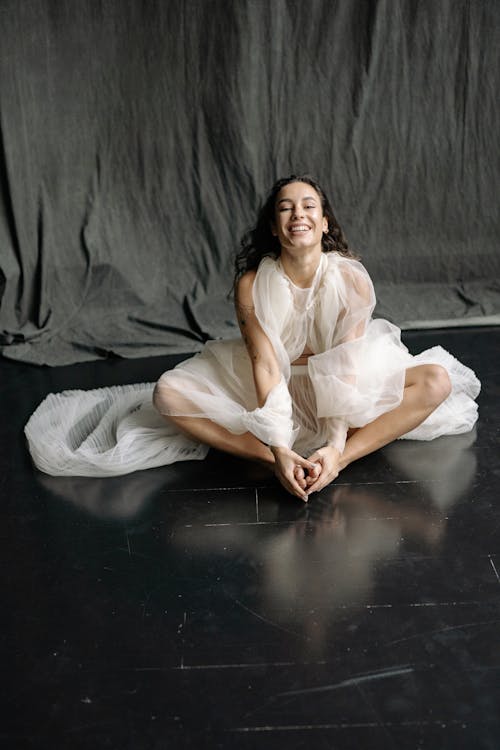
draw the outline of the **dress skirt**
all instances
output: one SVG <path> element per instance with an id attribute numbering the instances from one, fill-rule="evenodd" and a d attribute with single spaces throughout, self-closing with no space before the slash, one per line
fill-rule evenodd
<path id="1" fill-rule="evenodd" d="M 250 363 L 243 342 L 239 340 L 209 342 L 203 351 L 162 375 L 157 383 L 107 387 L 88 391 L 74 390 L 49 395 L 39 406 L 26 425 L 25 432 L 34 462 L 41 471 L 53 475 L 94 476 L 113 476 L 185 460 L 201 460 L 207 455 L 208 447 L 191 440 L 181 433 L 168 418 L 169 414 L 209 418 L 237 435 L 252 430 L 259 413 Z M 414 357 L 401 347 L 397 353 L 401 384 L 404 379 L 404 369 L 421 364 L 439 364 L 448 371 L 452 385 L 451 394 L 423 423 L 402 438 L 428 441 L 445 434 L 457 434 L 470 431 L 477 420 L 477 405 L 474 400 L 481 388 L 475 374 L 438 345 Z M 292 368 L 287 391 L 291 397 L 294 427 L 293 449 L 306 457 L 327 441 L 330 425 L 328 417 L 318 417 L 315 391 L 307 367 Z M 373 374 L 387 366 L 387 360 L 371 364 Z M 398 398 L 402 399 L 402 385 Z"/>

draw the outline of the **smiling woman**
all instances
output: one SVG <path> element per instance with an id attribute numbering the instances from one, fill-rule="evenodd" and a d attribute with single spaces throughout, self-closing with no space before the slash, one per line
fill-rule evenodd
<path id="1" fill-rule="evenodd" d="M 235 261 L 236 277 L 240 276 L 243 272 L 252 269 L 256 269 L 264 256 L 278 257 L 281 252 L 281 246 L 276 229 L 277 222 L 276 217 L 278 196 L 282 190 L 293 189 L 294 185 L 310 186 L 308 192 L 310 198 L 315 198 L 320 203 L 323 216 L 326 220 L 328 230 L 321 235 L 321 247 L 324 252 L 334 251 L 346 257 L 356 257 L 349 248 L 347 241 L 335 216 L 331 205 L 326 195 L 318 183 L 309 176 L 297 177 L 293 175 L 277 181 L 272 188 L 258 215 L 255 227 L 248 231 L 243 237 L 241 242 L 242 248 Z"/>
<path id="2" fill-rule="evenodd" d="M 374 287 L 364 267 L 350 250 L 324 191 L 311 177 L 293 175 L 274 184 L 252 230 L 245 235 L 235 263 L 235 302 L 241 338 L 208 342 L 202 352 L 164 373 L 155 386 L 145 385 L 70 392 L 46 398 L 28 422 L 26 432 L 35 463 L 46 473 L 106 476 L 183 460 L 204 458 L 209 446 L 268 465 L 288 492 L 304 500 L 327 485 L 350 463 L 398 438 L 429 440 L 444 434 L 457 434 L 471 430 L 476 420 L 479 383 L 473 372 L 439 346 L 413 357 L 401 342 L 399 329 L 386 320 L 371 318 L 375 303 Z"/>
<path id="3" fill-rule="evenodd" d="M 328 233 L 328 219 L 324 215 L 319 194 L 307 184 L 302 182 L 294 182 L 283 187 L 280 191 L 281 196 L 276 203 L 276 219 L 271 223 L 273 235 L 277 237 L 280 244 L 282 255 L 284 250 L 295 260 L 297 265 L 302 265 L 303 252 L 311 247 L 321 246 L 322 236 Z M 308 285 L 304 280 L 299 286 Z"/>
<path id="4" fill-rule="evenodd" d="M 401 342 L 399 329 L 388 321 L 371 319 L 375 303 L 373 285 L 364 267 L 352 254 L 324 191 L 311 177 L 293 175 L 275 183 L 260 212 L 255 227 L 242 239 L 242 249 L 236 259 L 235 300 L 242 340 L 210 342 L 202 353 L 159 378 L 153 401 L 160 412 L 190 438 L 234 454 L 269 464 L 285 488 L 304 500 L 333 480 L 348 464 L 399 437 L 428 440 L 441 435 L 470 431 L 477 418 L 476 396 L 480 388 L 476 375 L 439 346 L 413 357 Z"/>

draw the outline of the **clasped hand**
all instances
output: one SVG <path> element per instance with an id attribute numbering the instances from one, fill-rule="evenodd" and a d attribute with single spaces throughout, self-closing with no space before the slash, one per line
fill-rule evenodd
<path id="1" fill-rule="evenodd" d="M 281 447 L 272 447 L 275 458 L 274 472 L 281 484 L 292 494 L 306 501 L 313 492 L 318 492 L 337 477 L 339 473 L 339 467 L 340 455 L 339 451 L 331 446 L 326 446 L 315 451 L 307 460 L 290 449 Z"/>

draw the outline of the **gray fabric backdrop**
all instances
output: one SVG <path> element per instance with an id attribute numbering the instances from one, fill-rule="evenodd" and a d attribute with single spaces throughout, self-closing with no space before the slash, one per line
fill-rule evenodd
<path id="1" fill-rule="evenodd" d="M 340 224 L 374 278 L 379 298 L 378 312 L 404 326 L 500 320 L 498 89 L 500 4 L 495 0 L 169 0 L 1 0 L 0 5 L 0 177 L 0 324 L 4 356 L 38 363 L 61 364 L 115 354 L 130 357 L 197 350 L 206 338 L 236 333 L 230 304 L 224 298 L 231 285 L 232 257 L 263 196 L 276 177 L 303 170 L 315 175 L 330 193 Z"/>

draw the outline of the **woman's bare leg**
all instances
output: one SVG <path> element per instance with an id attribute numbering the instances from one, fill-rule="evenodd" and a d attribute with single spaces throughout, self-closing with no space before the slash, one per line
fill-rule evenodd
<path id="1" fill-rule="evenodd" d="M 157 383 L 153 396 L 153 402 L 158 411 L 168 422 L 176 425 L 181 432 L 193 440 L 236 456 L 266 464 L 272 468 L 275 462 L 275 456 L 270 449 L 249 432 L 238 435 L 230 432 L 220 425 L 207 418 L 179 416 L 173 416 L 171 412 L 187 410 L 193 406 L 183 394 L 183 382 L 182 377 L 175 377 L 175 371 L 170 371 L 168 380 L 164 377 Z"/>
<path id="2" fill-rule="evenodd" d="M 339 463 L 339 469 L 343 469 L 352 462 L 380 448 L 419 425 L 448 396 L 451 387 L 448 375 L 445 369 L 436 365 L 421 365 L 407 370 L 402 403 L 395 409 L 382 415 L 370 423 L 356 430 L 348 439 Z M 167 420 L 174 423 L 182 432 L 192 439 L 233 455 L 262 463 L 272 467 L 275 462 L 274 456 L 270 449 L 249 432 L 239 435 L 235 435 L 213 421 L 203 418 L 168 416 Z"/>
<path id="3" fill-rule="evenodd" d="M 275 462 L 275 457 L 270 449 L 249 432 L 239 435 L 230 432 L 223 427 L 208 419 L 204 418 L 165 416 L 167 420 L 175 424 L 179 430 L 194 440 L 200 442 L 217 449 L 245 459 L 254 460 L 272 467 Z"/>
<path id="4" fill-rule="evenodd" d="M 420 365 L 406 371 L 405 387 L 402 403 L 395 409 L 382 415 L 370 423 L 356 430 L 348 439 L 343 453 L 338 463 L 341 470 L 354 461 L 384 446 L 413 429 L 424 421 L 450 393 L 451 385 L 447 371 L 438 365 Z"/>

